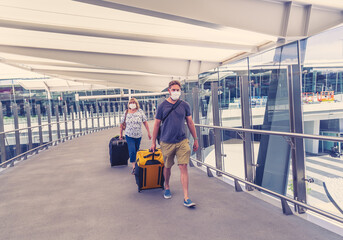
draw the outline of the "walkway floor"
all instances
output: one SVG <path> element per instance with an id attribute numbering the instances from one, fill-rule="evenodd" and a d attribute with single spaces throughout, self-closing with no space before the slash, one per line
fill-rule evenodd
<path id="1" fill-rule="evenodd" d="M 183 206 L 182 193 L 178 168 L 173 167 L 171 184 L 173 199 L 165 200 L 160 189 L 138 192 L 129 167 L 111 168 L 109 163 L 108 146 L 109 139 L 118 133 L 118 129 L 111 129 L 78 138 L 58 145 L 31 158 L 0 174 L 0 239 L 16 240 L 59 239 L 101 240 L 114 239 L 147 239 L 151 240 L 198 239 L 273 240 L 292 239 L 303 240 L 342 239 L 342 237 L 319 227 L 296 216 L 284 216 L 281 210 L 247 193 L 236 193 L 232 187 L 214 178 L 208 178 L 204 172 L 190 167 L 190 193 L 193 201 L 199 205 L 194 209 L 188 209 Z M 147 148 L 151 145 L 144 135 L 141 148 Z"/>

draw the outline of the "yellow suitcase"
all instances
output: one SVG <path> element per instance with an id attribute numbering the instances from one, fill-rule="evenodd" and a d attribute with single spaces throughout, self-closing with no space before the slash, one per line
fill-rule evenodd
<path id="1" fill-rule="evenodd" d="M 149 149 L 145 150 L 139 150 L 137 153 L 136 161 L 135 174 L 136 182 L 138 186 L 138 191 L 155 188 L 164 188 L 164 179 L 163 172 L 164 164 L 163 157 L 162 153 L 160 149 L 156 149 L 154 153 Z"/>

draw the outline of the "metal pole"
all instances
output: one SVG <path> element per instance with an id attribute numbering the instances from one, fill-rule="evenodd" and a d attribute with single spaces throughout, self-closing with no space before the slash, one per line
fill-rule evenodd
<path id="1" fill-rule="evenodd" d="M 97 101 L 96 104 L 96 115 L 98 124 L 97 127 L 99 130 L 100 126 L 100 119 L 99 106 Z"/>
<path id="2" fill-rule="evenodd" d="M 67 123 L 68 117 L 67 106 L 67 102 L 64 106 L 63 111 L 64 115 L 65 127 L 65 136 L 68 137 L 68 121 Z"/>
<path id="3" fill-rule="evenodd" d="M 18 112 L 18 107 L 16 103 L 13 103 L 12 108 L 13 112 L 14 128 L 15 129 L 19 129 L 19 125 Z M 16 151 L 16 155 L 22 154 L 21 153 L 20 138 L 20 134 L 18 130 L 16 131 L 15 132 L 15 139 Z"/>
<path id="4" fill-rule="evenodd" d="M 1 156 L 0 163 L 6 161 L 6 151 L 5 138 L 5 134 L 1 134 L 0 137 L 0 146 Z M 0 132 L 4 132 L 4 119 L 2 106 L 2 102 L 0 102 Z"/>
<path id="5" fill-rule="evenodd" d="M 94 119 L 93 110 L 93 106 L 91 106 L 90 109 L 91 118 L 92 122 L 92 130 L 94 130 Z"/>
<path id="6" fill-rule="evenodd" d="M 199 96 L 199 91 L 198 87 L 194 87 L 196 88 L 193 88 L 192 97 L 193 95 L 193 111 L 194 123 L 198 124 L 200 123 Z M 201 133 L 201 129 L 200 127 L 196 127 L 196 134 L 199 140 L 198 139 L 199 144 L 199 148 L 197 152 L 196 153 L 196 157 L 199 161 L 203 162 L 204 161 L 203 156 L 203 141 Z M 197 163 L 198 166 L 201 166 L 201 164 Z"/>
<path id="7" fill-rule="evenodd" d="M 74 107 L 72 106 L 70 107 L 71 111 L 72 123 L 72 128 L 73 136 L 75 136 L 75 120 L 74 111 Z"/>
<path id="8" fill-rule="evenodd" d="M 212 105 L 213 121 L 213 125 L 218 126 L 220 126 L 219 110 L 218 99 L 218 82 L 212 82 L 211 84 L 212 98 Z M 216 164 L 216 168 L 222 170 L 222 158 L 221 139 L 221 133 L 220 129 L 214 129 L 214 136 L 215 154 Z M 220 172 L 216 172 L 217 177 L 222 175 Z"/>
<path id="9" fill-rule="evenodd" d="M 32 148 L 32 137 L 31 120 L 31 116 L 30 105 L 28 102 L 25 106 L 26 115 L 27 119 L 28 135 L 28 149 L 31 150 Z"/>
<path id="10" fill-rule="evenodd" d="M 52 133 L 51 118 L 51 110 L 52 108 L 51 101 L 48 106 L 46 108 L 48 119 L 48 125 L 49 123 L 48 127 L 49 137 L 49 142 L 52 142 Z"/>
<path id="11" fill-rule="evenodd" d="M 288 74 L 289 93 L 290 105 L 290 115 L 291 131 L 294 133 L 303 133 L 303 120 L 301 89 L 301 72 L 300 59 L 299 62 L 297 65 L 288 66 L 287 70 Z M 292 138 L 292 142 L 294 143 L 294 147 L 292 147 L 292 162 L 293 184 L 294 198 L 301 202 L 306 203 L 306 195 L 305 156 L 304 142 L 303 139 L 297 139 Z M 303 213 L 305 212 L 304 208 L 298 206 L 298 212 Z M 298 52 L 299 53 L 299 43 L 298 41 Z M 298 54 L 299 58 L 301 54 Z"/>
<path id="12" fill-rule="evenodd" d="M 252 128 L 251 123 L 251 116 L 249 100 L 249 76 L 244 76 L 240 78 L 241 94 L 241 105 L 242 123 L 242 127 L 246 129 L 250 129 Z M 253 165 L 253 147 L 252 134 L 250 133 L 243 133 L 244 165 L 245 175 L 245 179 L 250 182 L 254 182 Z M 253 190 L 250 186 L 246 185 L 246 189 L 250 191 Z"/>
<path id="13" fill-rule="evenodd" d="M 88 107 L 84 108 L 85 114 L 86 126 L 86 130 L 88 133 L 88 112 L 87 108 Z"/>
<path id="14" fill-rule="evenodd" d="M 40 144 L 38 145 L 42 145 L 43 143 L 43 137 L 42 126 L 41 111 L 40 105 L 37 104 L 36 107 L 37 116 L 38 120 L 38 124 L 39 128 L 38 126 L 39 134 L 39 142 Z"/>
<path id="15" fill-rule="evenodd" d="M 108 103 L 107 106 L 107 111 L 109 123 L 109 127 L 111 127 L 111 116 L 110 111 L 111 107 L 110 109 L 110 103 Z"/>
<path id="16" fill-rule="evenodd" d="M 82 135 L 82 117 L 81 110 L 79 102 L 77 104 L 77 109 L 79 120 L 79 130 Z"/>
<path id="17" fill-rule="evenodd" d="M 55 112 L 56 118 L 57 134 L 57 138 L 60 139 L 61 137 L 60 129 L 59 116 L 59 110 L 58 105 L 55 105 Z"/>
<path id="18" fill-rule="evenodd" d="M 103 103 L 101 107 L 102 107 L 103 123 L 103 127 L 107 126 L 106 125 L 105 116 L 105 106 Z"/>

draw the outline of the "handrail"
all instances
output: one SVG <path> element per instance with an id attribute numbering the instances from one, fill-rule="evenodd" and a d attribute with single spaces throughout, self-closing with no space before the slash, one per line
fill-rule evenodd
<path id="1" fill-rule="evenodd" d="M 231 174 L 224 171 L 218 169 L 210 165 L 191 157 L 191 161 L 192 160 L 198 163 L 216 171 L 233 179 L 246 184 L 250 186 L 277 197 L 293 203 L 307 209 L 337 221 L 343 223 L 343 218 L 339 217 L 327 212 L 311 206 L 306 204 L 290 198 L 262 187 L 253 183 L 247 181 Z"/>
<path id="2" fill-rule="evenodd" d="M 0 135 L 9 133 L 19 131 L 31 129 L 41 127 L 57 124 L 60 124 L 72 122 L 76 122 L 82 120 L 95 119 L 99 118 L 103 118 L 105 116 L 98 116 L 90 118 L 85 118 L 70 120 L 56 122 L 56 121 L 54 122 L 43 124 L 35 126 L 28 127 L 17 129 L 7 131 L 3 132 L 0 132 Z"/>
<path id="3" fill-rule="evenodd" d="M 73 136 L 81 134 L 82 133 L 76 133 L 71 135 L 65 136 L 60 138 L 46 143 L 38 146 L 35 148 L 29 150 L 14 157 L 10 159 L 5 161 L 5 162 L 0 163 L 0 167 L 1 167 L 6 164 L 7 166 L 7 163 L 12 162 L 16 159 L 24 156 L 30 154 L 30 153 L 38 150 L 45 147 L 46 146 L 52 144 L 52 143 L 60 141 L 66 138 L 73 137 Z M 104 126 L 106 127 L 95 128 L 84 131 L 88 133 L 90 131 L 99 130 L 107 128 L 113 127 L 115 126 Z"/>
<path id="4" fill-rule="evenodd" d="M 242 128 L 238 128 L 226 127 L 210 125 L 196 124 L 193 125 L 200 127 L 213 128 L 217 129 L 234 131 L 239 132 L 254 133 L 268 135 L 272 135 L 283 136 L 301 138 L 306 138 L 320 140 L 343 142 L 343 138 L 339 137 L 335 137 L 323 136 L 306 134 L 294 133 L 283 132 L 275 131 L 259 130 Z"/>

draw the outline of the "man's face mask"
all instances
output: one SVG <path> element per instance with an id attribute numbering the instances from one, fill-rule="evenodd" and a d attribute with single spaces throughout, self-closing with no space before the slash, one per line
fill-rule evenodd
<path id="1" fill-rule="evenodd" d="M 171 95 L 170 96 L 172 99 L 173 100 L 175 101 L 178 100 L 181 94 L 181 92 L 179 91 L 171 91 Z"/>

